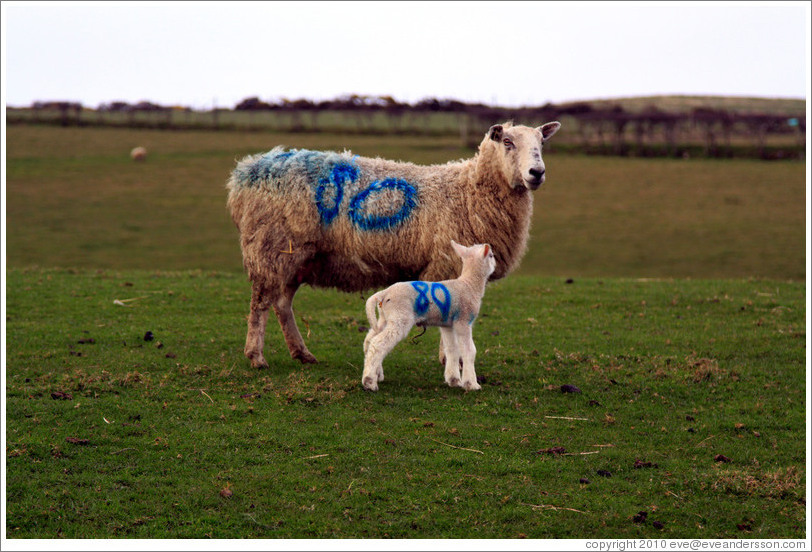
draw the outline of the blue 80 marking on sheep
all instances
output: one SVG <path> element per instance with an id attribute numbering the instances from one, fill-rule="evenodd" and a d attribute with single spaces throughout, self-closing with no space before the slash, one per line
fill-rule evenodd
<path id="1" fill-rule="evenodd" d="M 345 163 L 338 163 L 332 168 L 329 179 L 320 179 L 315 192 L 315 202 L 323 223 L 329 225 L 338 214 L 344 193 L 343 184 L 357 180 L 359 173 L 358 169 L 353 165 Z M 328 186 L 332 186 L 332 206 L 325 199 L 325 195 L 328 190 Z"/>
<path id="2" fill-rule="evenodd" d="M 447 321 L 451 305 L 451 294 L 445 285 L 437 282 L 429 283 L 421 281 L 415 281 L 410 283 L 419 295 L 415 298 L 414 309 L 415 313 L 419 316 L 425 315 L 428 311 L 431 302 L 433 301 L 440 311 L 442 323 Z M 438 296 L 438 291 L 442 292 L 443 296 L 442 301 Z"/>
<path id="3" fill-rule="evenodd" d="M 388 178 L 383 180 L 374 182 L 354 196 L 349 205 L 348 215 L 351 221 L 362 230 L 386 230 L 398 225 L 409 216 L 417 203 L 416 197 L 417 193 L 415 188 L 403 179 Z M 391 215 L 378 215 L 365 213 L 363 207 L 371 195 L 388 189 L 400 191 L 403 195 L 403 204 L 399 211 Z"/>
<path id="4" fill-rule="evenodd" d="M 397 178 L 387 178 L 372 182 L 368 187 L 360 191 L 350 199 L 347 215 L 349 219 L 357 228 L 367 231 L 384 231 L 399 225 L 410 216 L 418 202 L 416 188 L 406 180 Z M 357 182 L 360 176 L 360 171 L 355 165 L 348 163 L 337 163 L 332 167 L 329 177 L 319 179 L 315 192 L 314 200 L 323 224 L 330 225 L 339 213 L 344 197 L 344 189 L 346 185 Z M 402 194 L 402 205 L 398 211 L 390 215 L 380 215 L 366 212 L 365 205 L 376 194 L 387 190 L 393 190 Z"/>

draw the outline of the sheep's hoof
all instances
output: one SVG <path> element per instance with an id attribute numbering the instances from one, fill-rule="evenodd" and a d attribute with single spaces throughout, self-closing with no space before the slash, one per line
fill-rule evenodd
<path id="1" fill-rule="evenodd" d="M 476 391 L 481 389 L 481 386 L 475 381 L 464 381 L 461 386 L 467 391 Z"/>
<path id="2" fill-rule="evenodd" d="M 372 376 L 368 376 L 363 378 L 363 385 L 364 389 L 368 391 L 375 392 L 378 390 L 378 386 L 377 382 Z"/>
<path id="3" fill-rule="evenodd" d="M 451 387 L 459 387 L 461 386 L 461 382 L 459 378 L 455 377 L 452 377 L 446 380 L 446 381 L 450 388 Z"/>
<path id="4" fill-rule="evenodd" d="M 314 356 L 308 351 L 297 351 L 291 353 L 292 358 L 298 360 L 303 364 L 314 364 L 318 363 L 318 361 L 315 356 Z"/>
<path id="5" fill-rule="evenodd" d="M 262 355 L 246 355 L 249 360 L 250 360 L 252 368 L 257 369 L 268 369 L 269 365 Z"/>

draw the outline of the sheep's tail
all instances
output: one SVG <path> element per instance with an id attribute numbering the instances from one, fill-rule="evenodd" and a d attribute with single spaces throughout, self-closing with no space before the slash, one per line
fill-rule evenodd
<path id="1" fill-rule="evenodd" d="M 381 306 L 383 297 L 383 292 L 378 292 L 369 297 L 366 303 L 366 313 L 370 329 L 380 330 L 386 322 L 383 311 L 379 309 L 380 315 L 379 319 L 375 311 Z"/>
<path id="2" fill-rule="evenodd" d="M 383 296 L 383 292 L 378 292 L 370 297 L 366 302 L 365 308 L 370 328 L 365 339 L 363 349 L 366 356 L 369 346 L 370 340 L 382 330 L 386 324 L 384 313 L 381 308 Z M 376 309 L 380 309 L 380 318 L 377 318 L 376 313 Z"/>

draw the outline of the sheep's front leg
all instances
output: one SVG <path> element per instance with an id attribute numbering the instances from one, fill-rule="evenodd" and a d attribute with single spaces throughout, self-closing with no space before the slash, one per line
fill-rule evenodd
<path id="1" fill-rule="evenodd" d="M 257 283 L 253 283 L 250 310 L 248 318 L 248 327 L 244 352 L 245 356 L 250 360 L 253 368 L 266 368 L 269 366 L 263 356 L 264 340 L 267 322 L 272 298 L 267 288 Z"/>
<path id="2" fill-rule="evenodd" d="M 419 279 L 425 281 L 438 281 L 455 277 L 448 274 L 445 268 L 446 261 L 439 259 L 430 263 L 419 275 Z M 441 332 L 439 343 L 438 358 L 441 365 L 445 366 L 447 362 L 443 333 Z"/>
<path id="3" fill-rule="evenodd" d="M 481 390 L 481 386 L 477 382 L 474 364 L 476 353 L 476 348 L 472 336 L 472 325 L 468 324 L 458 324 L 454 326 L 454 331 L 460 351 L 462 359 L 462 381 L 461 386 L 467 391 Z"/>
<path id="4" fill-rule="evenodd" d="M 305 345 L 296 323 L 292 308 L 293 298 L 299 286 L 288 285 L 281 294 L 276 297 L 273 303 L 273 308 L 283 333 L 284 338 L 292 358 L 299 360 L 303 363 L 317 363 L 317 359 L 312 355 Z"/>
<path id="5" fill-rule="evenodd" d="M 457 338 L 452 328 L 440 327 L 442 341 L 440 342 L 444 347 L 445 370 L 444 374 L 444 378 L 447 384 L 451 387 L 457 387 L 461 386 L 460 373 L 460 360 L 461 358 Z"/>

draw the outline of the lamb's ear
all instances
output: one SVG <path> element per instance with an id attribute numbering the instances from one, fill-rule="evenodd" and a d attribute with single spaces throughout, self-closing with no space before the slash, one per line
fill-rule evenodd
<path id="1" fill-rule="evenodd" d="M 485 244 L 484 247 L 483 254 L 483 258 L 487 257 L 490 251 L 490 247 L 489 244 Z"/>
<path id="2" fill-rule="evenodd" d="M 554 122 L 549 122 L 537 128 L 541 132 L 544 142 L 548 141 L 561 127 L 561 123 L 556 121 Z"/>
<path id="3" fill-rule="evenodd" d="M 489 131 L 489 135 L 490 139 L 498 142 L 501 141 L 503 134 L 503 127 L 501 124 L 497 124 L 490 127 Z"/>
<path id="4" fill-rule="evenodd" d="M 451 240 L 451 244 L 454 250 L 460 257 L 464 256 L 467 250 L 468 249 L 453 240 Z"/>

